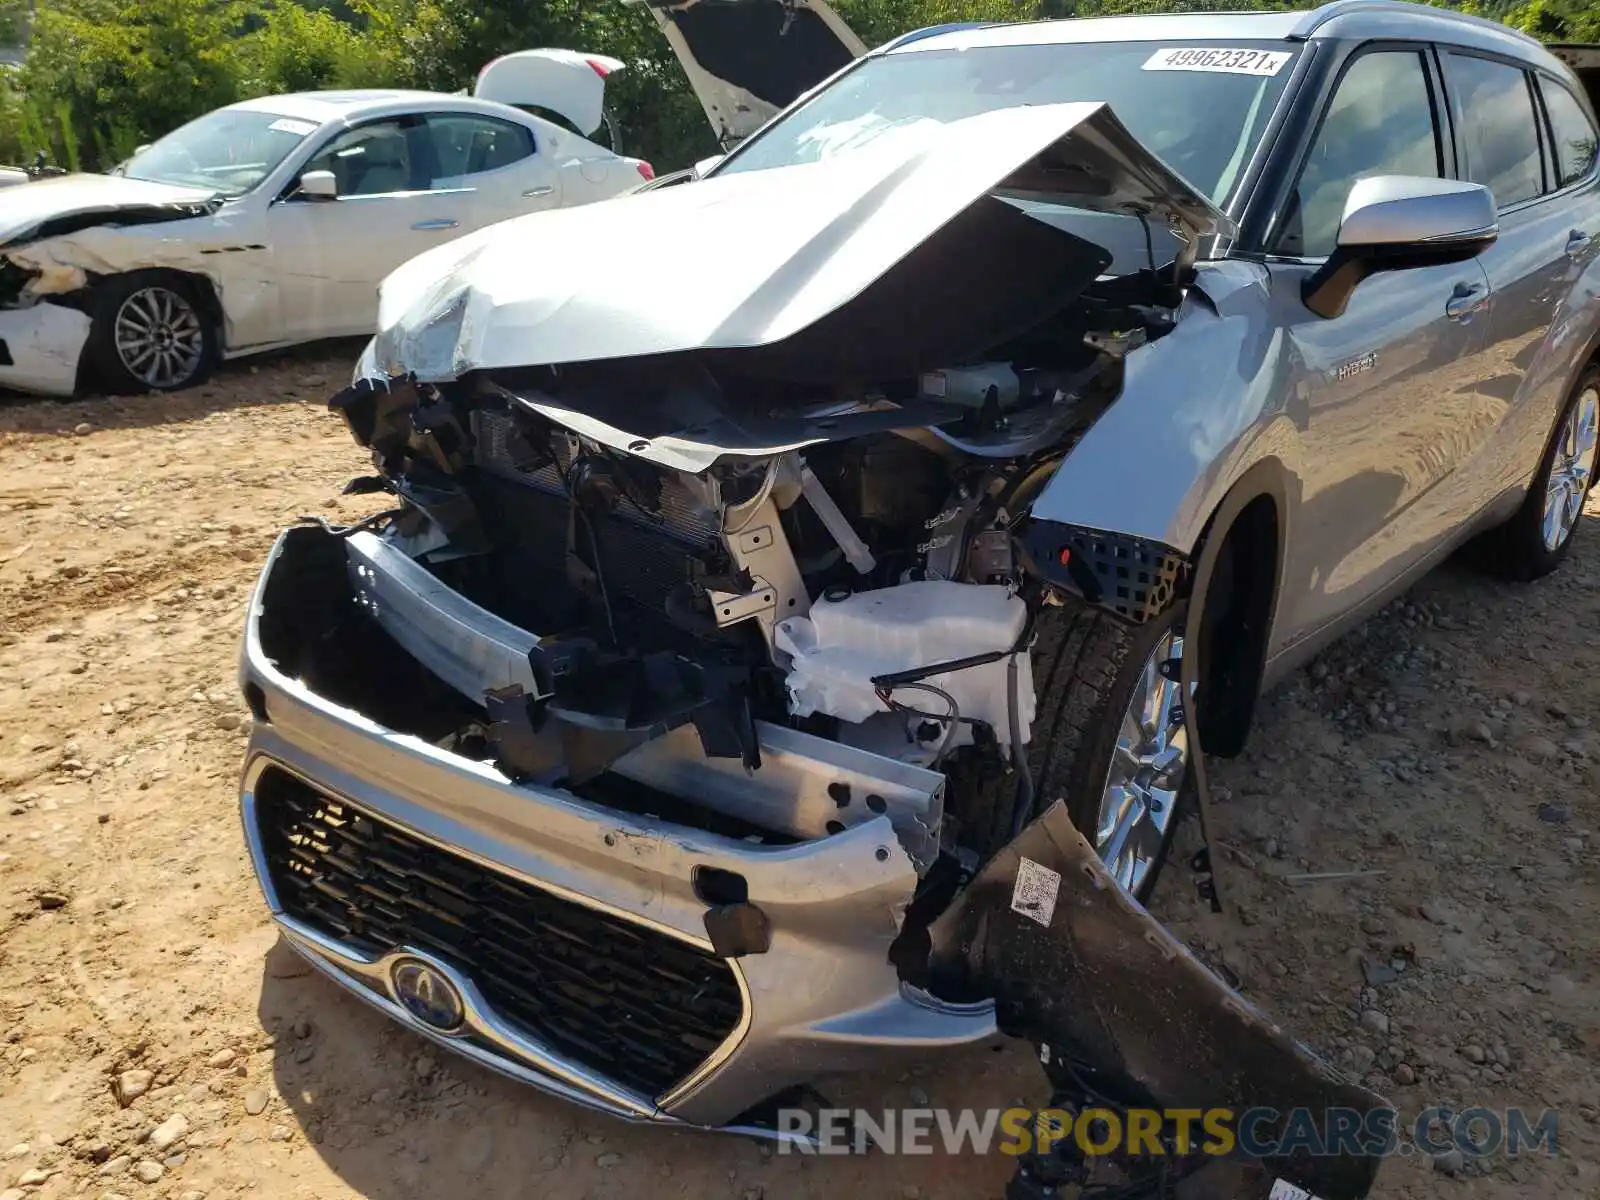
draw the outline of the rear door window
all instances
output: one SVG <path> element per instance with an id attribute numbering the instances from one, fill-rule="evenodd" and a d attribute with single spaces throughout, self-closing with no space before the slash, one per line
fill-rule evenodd
<path id="1" fill-rule="evenodd" d="M 429 140 L 435 160 L 430 171 L 432 186 L 505 167 L 527 158 L 535 152 L 533 134 L 524 126 L 498 118 L 468 113 L 432 113 L 427 118 Z"/>
<path id="2" fill-rule="evenodd" d="M 1539 195 L 1544 190 L 1538 121 L 1527 74 L 1519 67 L 1493 60 L 1456 53 L 1446 54 L 1448 84 L 1456 95 L 1463 126 L 1461 136 L 1466 154 L 1467 178 L 1488 187 L 1501 210 Z"/>
<path id="3" fill-rule="evenodd" d="M 1553 135 L 1553 148 L 1558 188 L 1567 186 L 1585 179 L 1595 166 L 1600 138 L 1586 111 L 1574 95 L 1563 85 L 1548 78 L 1541 78 L 1540 82 Z"/>

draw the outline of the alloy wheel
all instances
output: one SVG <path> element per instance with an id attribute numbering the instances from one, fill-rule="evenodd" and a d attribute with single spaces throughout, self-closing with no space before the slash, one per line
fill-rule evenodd
<path id="1" fill-rule="evenodd" d="M 1580 393 L 1559 433 L 1546 490 L 1541 528 L 1545 549 L 1553 552 L 1564 543 L 1577 521 L 1596 468 L 1597 448 L 1597 431 L 1600 427 L 1600 388 L 1590 387 Z"/>
<path id="2" fill-rule="evenodd" d="M 205 337 L 201 317 L 187 297 L 169 288 L 157 285 L 131 292 L 117 309 L 114 324 L 115 345 L 122 365 L 136 379 L 153 388 L 169 389 L 182 385 L 198 374 L 204 361 Z"/>
<path id="3" fill-rule="evenodd" d="M 1137 896 L 1160 863 L 1188 768 L 1188 742 L 1180 700 L 1182 683 L 1176 676 L 1184 645 L 1182 631 L 1170 630 L 1160 639 L 1145 663 L 1121 723 L 1112 760 L 1103 789 L 1095 837 L 1096 849 L 1109 871 L 1123 888 Z"/>

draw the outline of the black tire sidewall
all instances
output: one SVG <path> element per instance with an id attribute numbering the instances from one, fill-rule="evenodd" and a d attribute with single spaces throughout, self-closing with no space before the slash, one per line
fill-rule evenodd
<path id="1" fill-rule="evenodd" d="M 1552 550 L 1543 543 L 1543 519 L 1547 488 L 1561 440 L 1561 433 L 1585 390 L 1600 385 L 1600 365 L 1591 364 L 1581 372 L 1561 408 L 1547 440 L 1546 447 L 1524 503 L 1517 513 L 1484 548 L 1488 566 L 1497 573 L 1516 580 L 1531 581 L 1554 571 L 1569 553 L 1577 531 L 1576 522 L 1559 546 Z M 1589 491 L 1593 490 L 1595 480 L 1591 477 Z"/>
<path id="2" fill-rule="evenodd" d="M 1095 654 L 1095 667 L 1110 668 L 1113 681 L 1103 696 L 1097 696 L 1090 716 L 1070 749 L 1059 737 L 1067 729 L 1042 727 L 1055 718 L 1058 723 L 1070 709 L 1072 696 L 1041 698 L 1043 722 L 1037 720 L 1029 752 L 1039 796 L 1047 803 L 1059 797 L 1065 801 L 1071 821 L 1092 844 L 1095 840 L 1105 787 L 1124 716 L 1146 664 L 1159 642 L 1174 629 L 1184 630 L 1186 651 L 1193 647 L 1193 630 L 1186 629 L 1188 602 L 1180 602 L 1152 620 L 1136 628 L 1105 612 L 1094 618 L 1106 624 L 1098 640 L 1112 649 Z M 1168 820 L 1158 857 L 1135 896 L 1142 900 L 1150 894 L 1162 871 L 1177 826 L 1190 797 L 1192 771 L 1187 771 L 1178 793 L 1177 809 Z M 1081 671 L 1068 678 L 1061 687 L 1067 693 L 1080 687 Z"/>
<path id="3" fill-rule="evenodd" d="M 112 393 L 135 393 L 155 391 L 175 391 L 196 385 L 210 374 L 220 356 L 220 343 L 215 323 L 191 282 L 177 273 L 162 271 L 142 271 L 114 277 L 99 284 L 94 293 L 91 308 L 91 329 L 87 347 L 89 364 L 98 383 Z M 115 322 L 118 311 L 130 296 L 149 287 L 162 287 L 180 296 L 194 311 L 201 324 L 203 344 L 200 364 L 188 378 L 170 387 L 157 388 L 132 374 L 123 363 L 115 341 Z"/>

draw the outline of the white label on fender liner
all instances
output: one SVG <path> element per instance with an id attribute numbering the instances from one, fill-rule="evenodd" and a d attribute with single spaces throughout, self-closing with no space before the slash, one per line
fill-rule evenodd
<path id="1" fill-rule="evenodd" d="M 1048 928 L 1056 906 L 1061 880 L 1059 873 L 1026 857 L 1021 857 L 1011 903 L 1013 910 Z"/>
<path id="2" fill-rule="evenodd" d="M 1311 1193 L 1282 1179 L 1275 1179 L 1267 1200 L 1318 1200 Z"/>
<path id="3" fill-rule="evenodd" d="M 1244 49 L 1198 48 L 1166 48 L 1159 50 L 1144 63 L 1142 69 L 1148 71 L 1183 71 L 1225 73 L 1265 76 L 1276 76 L 1292 57 L 1290 52 Z"/>

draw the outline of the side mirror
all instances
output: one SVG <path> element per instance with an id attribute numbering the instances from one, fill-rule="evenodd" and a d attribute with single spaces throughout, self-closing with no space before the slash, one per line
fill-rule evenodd
<path id="1" fill-rule="evenodd" d="M 718 154 L 701 159 L 694 164 L 692 170 L 694 179 L 701 179 L 727 155 Z"/>
<path id="2" fill-rule="evenodd" d="M 1358 181 L 1347 198 L 1334 253 L 1304 284 L 1303 297 L 1306 306 L 1319 316 L 1330 318 L 1342 315 L 1355 288 L 1371 274 L 1383 271 L 1469 260 L 1493 243 L 1498 236 L 1497 211 L 1491 192 L 1481 184 L 1427 177 L 1377 176 Z"/>
<path id="3" fill-rule="evenodd" d="M 335 174 L 327 170 L 314 170 L 302 174 L 299 179 L 298 195 L 314 201 L 338 200 L 338 186 Z"/>

